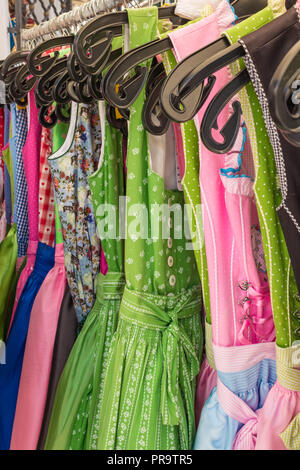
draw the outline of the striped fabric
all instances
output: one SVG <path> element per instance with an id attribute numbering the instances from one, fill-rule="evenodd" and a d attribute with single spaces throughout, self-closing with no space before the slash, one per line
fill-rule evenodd
<path id="1" fill-rule="evenodd" d="M 41 144 L 40 165 L 39 188 L 39 241 L 53 247 L 55 236 L 55 218 L 54 195 L 54 190 L 52 182 L 51 174 L 48 162 L 48 158 L 52 152 L 51 133 L 50 129 L 43 128 L 42 133 Z"/>
<path id="2" fill-rule="evenodd" d="M 298 392 L 300 391 L 300 343 L 287 348 L 276 347 L 276 356 L 278 379 L 281 385 L 282 385 L 288 389 Z M 280 435 L 280 436 L 288 450 L 300 450 L 300 413 L 298 413 L 283 432 Z"/>
<path id="3" fill-rule="evenodd" d="M 298 369 L 300 366 L 300 343 L 288 348 L 281 348 L 276 345 L 276 357 L 278 380 L 282 386 L 290 390 L 296 391 L 300 391 L 300 369 Z"/>
<path id="4" fill-rule="evenodd" d="M 27 255 L 26 254 L 29 236 L 28 215 L 27 190 L 27 185 L 23 163 L 22 150 L 26 140 L 27 134 L 27 113 L 26 109 L 17 109 L 17 124 L 16 147 L 16 214 L 17 231 L 18 251 L 18 257 Z"/>
<path id="5" fill-rule="evenodd" d="M 280 435 L 285 445 L 288 450 L 300 450 L 300 412 L 292 421 L 288 427 Z"/>

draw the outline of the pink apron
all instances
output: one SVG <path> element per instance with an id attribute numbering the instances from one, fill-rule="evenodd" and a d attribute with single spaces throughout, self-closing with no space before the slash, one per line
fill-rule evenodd
<path id="1" fill-rule="evenodd" d="M 32 309 L 27 337 L 13 428 L 11 444 L 11 450 L 36 450 L 43 420 L 48 391 L 49 379 L 51 370 L 54 346 L 60 310 L 67 282 L 65 272 L 63 243 L 57 243 L 55 250 L 55 262 L 54 266 L 47 275 L 37 295 Z M 55 237 L 55 226 L 52 220 L 54 213 L 54 200 L 51 176 L 46 160 L 51 153 L 51 145 L 47 129 L 43 129 L 42 144 L 40 154 L 41 169 L 40 174 L 39 211 L 39 238 L 42 243 L 48 242 L 51 246 Z"/>
<path id="2" fill-rule="evenodd" d="M 34 94 L 34 90 L 32 90 L 29 95 L 29 111 L 28 132 L 26 141 L 22 151 L 24 167 L 28 190 L 28 210 L 29 232 L 29 241 L 27 251 L 27 262 L 20 276 L 17 287 L 13 311 L 10 323 L 10 329 L 12 324 L 16 308 L 23 289 L 29 276 L 33 270 L 35 262 L 35 257 L 39 238 L 38 237 L 38 208 L 39 174 L 39 161 L 41 142 L 41 126 L 38 120 L 38 111 L 35 105 Z"/>

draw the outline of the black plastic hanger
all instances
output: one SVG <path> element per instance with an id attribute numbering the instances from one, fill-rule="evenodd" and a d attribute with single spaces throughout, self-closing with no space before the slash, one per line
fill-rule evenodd
<path id="1" fill-rule="evenodd" d="M 29 70 L 27 61 L 20 69 L 15 78 L 15 86 L 20 92 L 21 93 L 26 94 L 30 92 L 32 90 L 36 83 L 38 78 L 32 74 Z M 40 60 L 41 64 L 48 61 L 48 56 L 44 57 L 43 56 Z"/>
<path id="2" fill-rule="evenodd" d="M 79 99 L 81 103 L 89 104 L 93 102 L 94 101 L 94 97 L 90 93 L 87 80 L 85 82 L 75 83 L 74 84 L 74 90 Z"/>
<path id="3" fill-rule="evenodd" d="M 87 81 L 89 89 L 90 94 L 96 99 L 98 100 L 102 100 L 103 99 L 102 88 L 102 73 L 100 72 L 99 74 L 95 75 L 89 75 Z M 122 55 L 122 48 L 119 48 L 112 51 L 105 66 L 107 67 L 111 66 L 117 59 L 119 57 Z"/>
<path id="4" fill-rule="evenodd" d="M 202 93 L 201 89 L 204 79 L 208 77 L 224 66 L 243 56 L 244 52 L 242 46 L 236 45 L 230 46 L 225 38 L 221 38 L 206 48 L 206 55 L 211 51 L 211 56 L 207 57 L 203 60 L 202 50 L 195 53 L 193 58 L 191 56 L 181 62 L 171 73 L 164 84 L 161 99 L 162 106 L 167 115 L 176 122 L 184 122 L 190 119 L 196 114 L 195 109 L 190 111 L 187 106 L 185 115 L 179 110 L 184 106 L 184 102 L 188 96 L 195 94 L 195 99 L 197 102 L 197 89 L 199 94 Z M 254 2 L 245 0 L 245 2 L 231 2 L 239 19 L 247 12 L 252 14 L 262 9 L 268 5 L 264 0 L 258 0 Z M 198 64 L 192 72 L 188 66 L 191 57 L 194 61 L 198 60 Z M 294 0 L 286 0 L 286 8 L 288 9 L 297 2 Z M 172 93 L 177 97 L 176 100 L 172 99 Z M 186 77 L 182 79 L 183 72 L 186 72 Z M 218 49 L 217 53 L 213 51 L 214 47 Z M 206 72 L 203 71 L 206 67 Z"/>
<path id="5" fill-rule="evenodd" d="M 103 100 L 102 90 L 101 85 L 102 77 L 101 76 L 91 75 L 88 77 L 87 84 L 88 88 L 91 95 L 92 96 L 97 100 Z"/>
<path id="6" fill-rule="evenodd" d="M 173 47 L 171 40 L 168 37 L 164 39 L 152 41 L 152 42 L 128 52 L 123 58 L 116 62 L 105 78 L 106 85 L 104 89 L 105 98 L 112 103 L 121 107 L 128 107 L 134 102 L 145 82 L 147 74 L 147 69 L 139 66 L 144 60 L 149 59 L 155 55 L 165 52 Z M 237 9 L 239 17 L 244 18 L 264 8 L 267 4 L 267 0 L 236 0 L 235 2 L 231 2 Z M 115 83 L 121 83 L 124 81 L 123 77 L 135 67 L 135 76 L 124 82 L 120 88 L 120 92 L 124 93 L 122 97 L 118 96 L 115 87 Z M 181 112 L 180 123 L 190 119 L 183 119 L 185 106 L 183 102 L 180 104 L 176 98 L 176 93 L 173 93 L 174 97 L 174 107 L 177 108 L 177 112 Z M 215 42 L 212 48 L 213 53 L 218 50 L 223 50 L 228 46 L 228 42 L 224 37 Z M 188 103 L 188 107 L 195 102 L 198 107 L 201 100 L 201 96 L 196 102 L 194 96 Z M 181 69 L 181 79 L 188 75 L 185 67 Z M 193 61 L 194 68 L 198 63 Z"/>
<path id="7" fill-rule="evenodd" d="M 78 63 L 75 57 L 71 51 L 69 55 L 66 60 L 66 70 L 62 72 L 60 76 L 55 83 L 53 89 L 53 96 L 54 100 L 62 104 L 76 97 L 76 102 L 82 102 L 83 92 L 85 97 L 85 102 L 91 102 L 92 98 L 98 99 L 91 91 L 88 85 L 90 76 L 86 73 Z M 68 93 L 68 90 L 71 90 L 71 94 Z"/>
<path id="8" fill-rule="evenodd" d="M 107 101 L 119 108 L 128 108 L 133 103 L 143 87 L 147 78 L 148 72 L 148 68 L 144 66 L 139 66 L 139 64 L 149 59 L 170 49 L 171 43 L 170 39 L 168 37 L 162 40 L 157 39 L 124 54 L 117 60 L 105 75 L 103 79 L 103 93 Z M 135 75 L 125 79 L 124 78 L 128 72 L 135 68 Z M 120 85 L 118 92 L 116 87 L 119 83 Z"/>
<path id="9" fill-rule="evenodd" d="M 227 55 L 227 50 L 232 47 L 226 37 L 222 37 L 183 60 L 170 74 L 164 83 L 161 98 L 162 106 L 168 117 L 176 122 L 185 122 L 191 119 L 201 109 L 196 105 L 201 101 L 200 97 L 202 93 L 204 79 L 199 78 L 203 76 L 202 69 L 204 65 L 212 65 L 209 69 L 211 73 L 206 73 L 205 79 L 224 66 L 219 67 L 220 55 Z M 234 8 L 239 20 L 241 20 L 261 10 L 267 6 L 267 0 L 241 0 L 230 2 Z M 232 62 L 244 54 L 243 48 L 238 46 L 228 63 Z M 190 107 L 190 102 L 184 103 L 190 96 L 194 96 L 194 100 L 195 106 Z M 207 89 L 207 96 L 209 94 Z"/>
<path id="10" fill-rule="evenodd" d="M 226 153 L 232 148 L 236 140 L 240 126 L 240 122 L 242 111 L 240 103 L 236 100 L 233 104 L 233 113 L 226 124 L 219 132 L 223 137 L 223 143 L 217 142 L 212 136 L 212 128 L 218 129 L 217 120 L 219 115 L 229 101 L 244 87 L 251 81 L 247 70 L 246 69 L 241 72 L 230 82 L 217 93 L 208 106 L 201 124 L 201 139 L 205 146 L 214 153 Z M 238 45 L 228 47 L 225 53 L 221 52 L 213 56 L 212 60 L 208 60 L 203 64 L 196 68 L 188 80 L 188 86 L 184 79 L 178 88 L 187 94 L 189 85 L 192 89 L 201 79 L 222 68 L 238 58 L 244 55 L 243 47 Z M 287 101 L 283 86 L 277 88 L 282 104 L 286 105 Z M 287 69 L 279 66 L 277 71 L 283 77 Z M 293 53 L 289 53 L 289 58 L 284 60 L 285 65 L 291 62 L 291 58 Z M 280 81 L 280 77 L 275 75 L 274 80 L 277 85 Z M 279 110 L 278 115 L 282 117 L 283 111 L 282 106 Z M 273 103 L 277 106 L 279 101 L 275 97 Z M 289 83 L 290 85 L 295 77 L 295 68 L 294 74 Z M 298 62 L 300 72 L 300 59 Z M 294 54 L 297 52 L 295 48 Z M 297 50 L 300 51 L 300 46 Z M 269 85 L 272 87 L 273 83 Z"/>
<path id="11" fill-rule="evenodd" d="M 70 121 L 71 113 L 71 106 L 70 104 L 64 105 L 57 104 L 55 108 L 55 112 L 58 120 L 59 120 L 62 122 L 68 123 Z"/>
<path id="12" fill-rule="evenodd" d="M 62 57 L 57 60 L 54 66 L 49 69 L 38 81 L 35 90 L 35 94 L 38 98 L 38 102 L 44 104 L 42 105 L 47 105 L 53 102 L 53 90 L 55 86 L 57 80 L 66 69 L 67 61 L 67 57 Z"/>
<path id="13" fill-rule="evenodd" d="M 53 108 L 52 103 L 51 105 L 45 106 L 41 106 L 39 110 L 38 117 L 38 119 L 41 125 L 46 128 L 52 128 L 56 124 L 58 119 L 56 114 L 56 110 L 51 108 Z"/>
<path id="14" fill-rule="evenodd" d="M 87 72 L 81 67 L 72 51 L 69 56 L 68 58 L 67 65 L 68 72 L 71 79 L 77 82 L 82 82 L 86 80 L 87 76 Z"/>
<path id="15" fill-rule="evenodd" d="M 217 142 L 212 135 L 212 129 L 218 130 L 218 125 L 217 121 L 218 117 L 228 103 L 242 88 L 248 84 L 250 80 L 249 75 L 246 69 L 239 73 L 239 74 L 217 93 L 209 104 L 202 120 L 200 133 L 203 144 L 211 151 L 218 154 L 228 153 L 232 148 L 237 138 L 240 127 L 242 112 L 240 101 L 234 101 L 232 105 L 233 109 L 233 112 L 228 121 L 219 132 L 223 138 L 223 142 Z"/>
<path id="16" fill-rule="evenodd" d="M 3 62 L 1 67 L 1 71 L 2 79 L 6 84 L 8 84 L 15 79 L 16 75 L 16 74 L 20 69 L 26 62 L 30 51 L 21 51 L 17 52 L 14 52 L 10 54 L 9 55 Z"/>
<path id="17" fill-rule="evenodd" d="M 68 70 L 64 71 L 66 72 L 61 73 L 61 74 L 56 80 L 52 89 L 52 95 L 53 101 L 54 101 L 59 104 L 65 104 L 69 102 L 71 98 L 68 92 L 67 88 L 68 84 L 71 80 L 69 76 Z"/>
<path id="18" fill-rule="evenodd" d="M 29 70 L 28 67 L 27 63 L 22 66 L 17 74 L 15 79 L 15 83 L 16 87 L 21 93 L 26 94 L 30 92 L 36 84 L 37 78 L 32 75 Z"/>
<path id="19" fill-rule="evenodd" d="M 53 128 L 58 121 L 58 120 L 62 122 L 67 122 L 66 123 L 70 121 L 71 112 L 71 108 L 70 104 L 60 104 L 56 103 L 55 106 L 52 103 L 47 106 L 44 105 L 40 107 L 39 111 L 38 116 L 39 121 L 42 126 L 48 128 Z"/>
<path id="20" fill-rule="evenodd" d="M 245 54 L 243 47 L 239 44 L 229 45 L 227 38 L 221 38 L 179 63 L 167 78 L 162 87 L 161 98 L 161 104 L 164 111 L 168 117 L 176 122 L 185 122 L 192 119 L 206 100 L 213 86 L 215 81 L 212 77 L 214 73 Z M 201 64 L 196 67 L 182 79 L 184 70 L 183 63 L 190 70 L 193 63 L 197 60 Z M 204 89 L 204 82 L 208 78 L 209 82 Z"/>
<path id="21" fill-rule="evenodd" d="M 10 82 L 5 85 L 8 88 L 10 97 L 11 97 L 11 102 L 16 102 L 16 103 L 21 105 L 21 101 L 23 103 L 27 102 L 27 98 L 26 97 L 27 93 L 22 92 L 18 87 L 16 84 L 15 78 L 22 69 L 24 65 L 19 65 L 14 67 L 12 71 L 9 72 L 11 78 Z M 8 79 L 8 76 L 5 77 Z"/>
<path id="22" fill-rule="evenodd" d="M 26 106 L 27 102 L 27 94 L 20 93 L 18 89 L 16 88 L 15 81 L 12 81 L 10 84 L 6 85 L 8 93 L 10 97 L 10 101 L 11 103 L 13 102 L 19 105 L 20 106 Z"/>
<path id="23" fill-rule="evenodd" d="M 107 24 L 98 30 L 97 35 L 93 39 L 97 39 L 92 48 L 89 46 L 89 39 L 87 39 L 86 48 L 88 45 L 87 55 L 88 53 L 88 61 L 81 61 L 78 54 L 78 50 L 80 50 L 82 33 L 85 27 L 81 29 L 75 39 L 73 54 L 81 68 L 91 75 L 100 73 L 104 69 L 112 51 L 112 42 L 113 38 L 122 36 L 123 34 L 122 22 L 120 17 L 120 24 L 113 24 L 109 25 L 109 30 L 107 30 L 108 26 Z M 116 13 L 109 15 L 115 16 Z"/>
<path id="24" fill-rule="evenodd" d="M 31 74 L 37 77 L 41 77 L 43 75 L 53 67 L 61 57 L 60 56 L 60 51 L 55 51 L 43 56 L 47 52 L 52 49 L 58 47 L 67 46 L 71 46 L 74 40 L 74 36 L 71 35 L 67 36 L 63 36 L 51 39 L 48 40 L 40 44 L 30 52 L 29 56 L 27 61 L 29 70 Z"/>
<path id="25" fill-rule="evenodd" d="M 113 106 L 107 103 L 106 106 L 106 117 L 109 124 L 113 127 L 120 130 L 126 138 L 128 136 L 128 132 L 127 119 L 123 118 L 121 119 L 116 117 L 116 108 Z"/>
<path id="26" fill-rule="evenodd" d="M 300 103 L 299 94 L 300 58 L 300 40 L 291 49 L 286 55 L 277 68 L 269 84 L 269 105 L 273 120 L 279 129 L 293 133 L 300 133 Z"/>
<path id="27" fill-rule="evenodd" d="M 160 40 L 158 39 L 130 51 L 117 60 L 113 66 L 104 77 L 103 84 L 104 95 L 107 100 L 121 108 L 130 106 L 136 99 L 144 85 L 147 78 L 148 72 L 147 67 L 141 67 L 139 64 L 145 60 L 150 59 L 171 49 L 172 43 L 169 37 Z M 191 97 L 186 104 L 188 109 L 196 104 L 197 107 L 201 101 L 202 94 L 202 88 L 200 94 L 198 92 Z M 174 92 L 172 98 L 177 111 L 181 113 L 181 118 L 183 117 L 185 106 L 183 102 L 179 104 L 176 100 L 176 96 Z M 123 78 L 135 67 L 135 74 L 127 79 Z M 186 72 L 181 69 L 182 79 L 186 76 Z M 118 93 L 116 88 L 116 83 L 121 83 Z M 200 101 L 195 100 L 196 94 Z M 205 94 L 209 91 L 205 88 Z M 211 49 L 209 53 L 211 57 Z M 221 41 L 222 46 L 224 41 Z M 226 39 L 226 45 L 228 44 Z"/>
<path id="28" fill-rule="evenodd" d="M 90 73 L 96 73 L 102 65 L 103 59 L 110 53 L 112 38 L 122 34 L 122 25 L 128 24 L 128 16 L 127 11 L 123 12 L 109 13 L 95 18 L 89 21 L 77 34 L 74 43 L 74 53 L 79 63 Z M 175 10 L 176 6 L 174 5 L 167 7 L 162 7 L 158 8 L 158 19 L 177 19 L 177 23 L 183 24 L 187 22 L 187 20 L 175 16 Z"/>
<path id="29" fill-rule="evenodd" d="M 151 82 L 151 86 L 149 92 L 143 108 L 143 112 L 142 117 L 144 128 L 149 132 L 154 135 L 162 135 L 166 133 L 168 129 L 170 124 L 170 120 L 164 113 L 161 108 L 160 104 L 160 100 L 161 82 L 166 76 L 165 72 L 164 72 L 157 76 L 155 83 Z"/>
<path id="30" fill-rule="evenodd" d="M 158 62 L 156 58 L 154 57 L 150 71 L 148 75 L 146 86 L 146 96 L 149 95 L 149 94 L 156 83 L 156 81 L 163 73 L 166 77 L 166 74 L 163 62 Z"/>

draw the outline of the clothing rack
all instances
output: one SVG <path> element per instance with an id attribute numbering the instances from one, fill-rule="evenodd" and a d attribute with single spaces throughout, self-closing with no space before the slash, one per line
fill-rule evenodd
<path id="1" fill-rule="evenodd" d="M 23 26 L 24 22 L 23 15 L 23 7 L 22 0 L 16 0 L 15 3 L 15 14 L 16 22 L 15 27 L 8 27 L 8 32 L 15 33 L 16 37 L 16 42 L 17 50 L 21 50 L 21 33 Z"/>
<path id="2" fill-rule="evenodd" d="M 88 20 L 101 13 L 107 12 L 119 6 L 123 5 L 123 0 L 91 0 L 91 1 L 73 9 L 71 12 L 64 13 L 58 17 L 52 19 L 32 28 L 22 30 L 22 43 L 32 41 L 45 36 L 53 34 L 59 31 L 66 30 L 73 26 L 80 24 Z"/>

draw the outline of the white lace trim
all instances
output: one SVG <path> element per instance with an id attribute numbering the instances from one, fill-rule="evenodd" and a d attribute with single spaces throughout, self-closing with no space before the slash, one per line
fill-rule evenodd
<path id="1" fill-rule="evenodd" d="M 245 128 L 241 126 L 238 137 L 235 143 L 234 147 L 225 157 L 225 163 L 224 167 L 221 171 L 220 176 L 223 184 L 226 190 L 231 193 L 234 194 L 252 197 L 254 193 L 253 189 L 254 183 L 252 179 L 247 175 L 243 174 L 242 166 L 241 162 L 243 153 L 246 136 Z M 228 171 L 227 175 L 223 174 Z"/>

